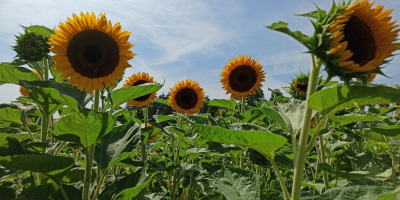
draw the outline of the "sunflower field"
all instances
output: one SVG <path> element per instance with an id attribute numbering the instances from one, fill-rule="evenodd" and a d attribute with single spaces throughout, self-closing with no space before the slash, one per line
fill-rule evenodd
<path id="1" fill-rule="evenodd" d="M 240 55 L 228 61 L 225 67 L 221 65 L 221 86 L 231 99 L 209 99 L 200 84 L 194 80 L 173 80 L 175 84 L 168 94 L 157 94 L 167 80 L 156 80 L 145 71 L 134 74 L 121 84 L 130 60 L 136 56 L 133 44 L 128 42 L 131 33 L 123 29 L 120 23 L 112 24 L 105 14 L 83 13 L 74 14 L 52 30 L 43 26 L 23 27 L 24 33 L 17 36 L 13 49 L 16 53 L 16 60 L 0 63 L 0 84 L 15 84 L 20 86 L 21 97 L 10 103 L 0 103 L 0 200 L 9 200 L 239 200 L 393 200 L 400 198 L 400 84 L 372 84 L 376 75 L 384 75 L 381 66 L 388 63 L 400 48 L 397 42 L 399 27 L 390 16 L 391 11 L 368 0 L 356 0 L 352 2 L 334 2 L 330 10 L 319 9 L 299 16 L 308 17 L 316 30 L 309 35 L 290 30 L 287 23 L 278 21 L 265 28 L 283 33 L 299 42 L 307 48 L 312 62 L 310 70 L 297 75 L 282 89 L 291 96 L 286 98 L 279 89 L 270 89 L 272 93 L 270 100 L 262 100 L 262 85 L 267 73 L 260 62 L 248 55 Z M 339 77 L 341 81 L 330 81 L 334 77 Z"/>

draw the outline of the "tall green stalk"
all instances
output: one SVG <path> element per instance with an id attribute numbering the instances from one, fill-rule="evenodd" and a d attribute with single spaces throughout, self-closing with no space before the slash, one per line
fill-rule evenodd
<path id="1" fill-rule="evenodd" d="M 44 143 L 47 139 L 49 124 L 49 117 L 48 119 L 47 113 L 44 112 L 46 111 L 42 111 L 41 128 L 41 142 Z M 46 153 L 46 149 L 44 146 L 42 152 L 44 154 Z"/>
<path id="2" fill-rule="evenodd" d="M 244 114 L 245 112 L 245 108 L 246 96 L 243 96 L 241 102 L 241 112 L 239 113 Z M 245 158 L 243 150 L 241 150 L 240 157 L 240 168 L 243 169 L 244 169 L 244 156 Z"/>
<path id="3" fill-rule="evenodd" d="M 275 161 L 273 160 L 275 159 L 269 159 L 269 160 L 271 163 L 278 177 L 278 179 L 280 183 L 282 189 L 285 197 L 285 200 L 290 200 L 290 196 L 287 189 L 284 181 L 282 175 L 281 175 L 278 167 Z"/>
<path id="4" fill-rule="evenodd" d="M 307 107 L 304 114 L 302 130 L 300 136 L 300 140 L 299 142 L 297 156 L 295 164 L 294 177 L 292 191 L 292 200 L 300 200 L 301 185 L 305 163 L 307 142 L 310 126 L 312 112 L 311 108 Z M 307 93 L 307 101 L 316 90 L 318 79 L 318 75 L 321 67 L 319 63 L 317 65 L 314 54 L 312 57 L 312 66 Z M 324 122 L 319 122 L 322 123 Z M 316 134 L 318 133 L 313 133 Z"/>
<path id="5" fill-rule="evenodd" d="M 173 182 L 171 193 L 171 200 L 176 200 L 176 193 L 178 181 L 178 168 L 174 170 L 173 179 L 172 184 Z M 174 158 L 175 158 L 174 162 L 175 166 L 179 166 L 180 164 L 179 153 L 180 155 L 180 148 L 182 139 L 180 137 L 178 140 L 177 151 L 175 153 Z M 183 120 L 184 120 L 183 116 L 181 116 L 178 123 L 179 123 L 179 129 L 182 129 L 183 124 Z"/>
<path id="6" fill-rule="evenodd" d="M 85 149 L 86 155 L 86 167 L 84 180 L 84 184 L 82 200 L 89 200 L 89 196 L 90 182 L 92 167 L 95 149 L 95 144 L 93 144 L 93 145 Z M 94 95 L 95 97 L 94 101 L 93 110 L 97 112 L 99 111 L 99 104 L 100 94 L 99 90 L 96 90 Z"/>
<path id="7" fill-rule="evenodd" d="M 146 156 L 147 158 L 146 151 L 146 141 L 145 141 L 143 142 L 142 143 L 142 162 L 145 163 L 146 163 Z M 147 127 L 148 123 L 148 107 L 144 107 L 146 108 L 143 108 L 144 120 L 145 128 Z"/>

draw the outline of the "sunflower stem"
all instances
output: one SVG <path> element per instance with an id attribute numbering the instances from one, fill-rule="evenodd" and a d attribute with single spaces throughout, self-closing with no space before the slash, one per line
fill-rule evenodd
<path id="1" fill-rule="evenodd" d="M 49 79 L 49 67 L 48 58 L 46 57 L 44 58 L 43 58 L 44 74 L 44 81 L 50 80 Z"/>
<path id="2" fill-rule="evenodd" d="M 90 196 L 89 192 L 90 186 L 90 182 L 92 167 L 95 149 L 96 144 L 93 144 L 93 145 L 85 149 L 86 155 L 86 167 L 84 181 L 83 195 L 82 200 L 89 200 L 89 196 Z M 98 112 L 99 108 L 100 91 L 97 88 L 95 91 L 95 96 L 93 108 L 94 111 Z"/>
<path id="3" fill-rule="evenodd" d="M 242 96 L 241 103 L 241 114 L 245 113 L 245 108 L 246 96 Z M 245 151 L 241 150 L 240 157 L 240 168 L 243 169 L 244 169 L 244 161 L 245 155 L 244 157 L 244 152 Z"/>
<path id="4" fill-rule="evenodd" d="M 306 149 L 311 120 L 312 113 L 312 109 L 307 106 L 305 110 L 303 121 L 303 125 L 300 136 L 300 140 L 299 142 L 295 165 L 294 175 L 292 191 L 292 200 L 299 200 L 300 198 L 301 184 L 302 180 L 306 154 L 307 153 Z M 315 57 L 312 53 L 312 67 L 307 92 L 307 96 L 306 100 L 308 100 L 311 95 L 316 91 L 318 76 L 320 70 L 321 64 L 320 62 L 316 63 Z M 317 132 L 313 134 L 318 134 Z M 322 123 L 324 122 L 319 122 Z"/>
<path id="5" fill-rule="evenodd" d="M 41 142 L 44 143 L 47 139 L 49 123 L 49 119 L 47 115 L 48 114 L 43 111 L 42 113 L 41 126 Z M 46 153 L 46 149 L 44 146 L 42 152 L 44 154 Z"/>
<path id="6" fill-rule="evenodd" d="M 171 196 L 171 200 L 175 200 L 176 192 L 178 181 L 178 169 L 175 169 L 174 172 L 173 179 L 172 183 L 173 183 L 172 187 Z M 179 166 L 180 164 L 179 153 L 180 155 L 180 148 L 182 139 L 180 137 L 178 140 L 177 152 L 176 150 L 174 157 L 175 155 L 175 160 L 174 162 L 175 166 Z M 183 124 L 183 120 L 184 120 L 183 116 L 181 116 L 179 122 L 179 129 L 182 129 Z"/>
<path id="7" fill-rule="evenodd" d="M 287 189 L 284 181 L 282 176 L 276 163 L 274 160 L 275 159 L 269 159 L 270 163 L 271 161 L 272 166 L 274 169 L 278 177 L 278 179 L 280 183 L 282 189 L 285 197 L 285 200 L 290 200 L 290 196 Z"/>

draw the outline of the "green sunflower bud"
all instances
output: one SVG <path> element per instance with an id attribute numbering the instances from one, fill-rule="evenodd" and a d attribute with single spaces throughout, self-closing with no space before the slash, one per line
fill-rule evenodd
<path id="1" fill-rule="evenodd" d="M 17 53 L 16 57 L 21 60 L 30 61 L 39 61 L 43 59 L 44 57 L 48 55 L 50 46 L 50 45 L 46 43 L 48 42 L 48 38 L 45 37 L 41 35 L 25 30 L 25 34 L 21 34 L 20 36 L 16 36 L 16 41 L 17 45 L 13 46 L 13 50 Z"/>

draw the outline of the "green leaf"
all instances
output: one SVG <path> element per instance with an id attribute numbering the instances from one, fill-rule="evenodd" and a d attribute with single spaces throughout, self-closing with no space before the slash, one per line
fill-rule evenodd
<path id="1" fill-rule="evenodd" d="M 41 185 L 33 186 L 31 186 L 23 189 L 21 193 L 18 196 L 17 200 L 64 200 L 64 198 L 58 186 L 54 183 L 49 183 Z M 62 185 L 63 188 L 68 197 L 69 200 L 82 200 L 82 192 L 78 189 L 71 185 Z"/>
<path id="2" fill-rule="evenodd" d="M 276 121 L 281 124 L 284 129 L 288 132 L 292 132 L 292 126 L 290 120 L 287 116 L 280 112 L 278 112 L 270 108 L 266 107 L 263 107 L 259 108 L 259 110 L 272 119 Z"/>
<path id="3" fill-rule="evenodd" d="M 270 158 L 274 158 L 274 151 L 283 146 L 286 142 L 285 138 L 279 135 L 264 131 L 238 131 L 221 128 L 220 127 L 201 125 L 193 124 L 200 135 L 201 135 L 215 142 L 230 144 L 234 144 L 241 145 L 251 148 L 261 153 L 262 153 Z"/>
<path id="4" fill-rule="evenodd" d="M 41 35 L 45 37 L 50 38 L 50 35 L 55 33 L 54 32 L 54 31 L 44 26 L 35 25 L 33 26 L 25 27 L 23 25 L 23 28 L 26 28 L 25 29 L 37 34 Z"/>
<path id="5" fill-rule="evenodd" d="M 284 115 L 290 120 L 291 128 L 293 133 L 296 133 L 302 128 L 303 124 L 304 113 L 307 106 L 306 101 L 304 101 L 295 99 L 291 102 L 283 105 L 279 105 L 278 108 L 280 115 Z M 312 116 L 314 116 L 316 112 L 312 110 Z M 285 122 L 288 123 L 286 118 Z"/>
<path id="6" fill-rule="evenodd" d="M 264 115 L 261 111 L 257 110 L 246 110 L 245 112 L 246 113 L 240 114 L 236 117 L 241 120 L 244 123 L 250 123 L 254 121 L 259 118 L 260 118 Z"/>
<path id="7" fill-rule="evenodd" d="M 85 180 L 84 179 L 85 169 L 83 168 L 74 168 L 69 171 L 63 176 L 61 180 L 65 183 L 74 183 Z"/>
<path id="8" fill-rule="evenodd" d="M 385 138 L 381 134 L 374 132 L 370 130 L 363 130 L 361 131 L 357 131 L 356 134 L 369 140 L 373 140 L 379 142 L 386 142 Z"/>
<path id="9" fill-rule="evenodd" d="M 123 88 L 116 90 L 111 93 L 111 96 L 113 104 L 113 109 L 117 108 L 120 105 L 128 101 L 157 91 L 163 87 L 163 84 L 155 83 L 147 83 L 142 85 L 127 87 L 128 88 Z"/>
<path id="10" fill-rule="evenodd" d="M 357 114 L 345 114 L 347 115 L 338 116 L 334 116 L 331 118 L 333 121 L 340 122 L 341 125 L 344 125 L 349 124 L 353 122 L 360 121 L 380 121 L 384 119 L 386 119 L 386 117 L 380 116 L 367 115 Z"/>
<path id="11" fill-rule="evenodd" d="M 34 81 L 39 80 L 38 76 L 30 70 L 23 67 L 15 67 L 9 63 L 0 63 L 0 85 L 7 83 L 19 84 L 20 80 L 30 81 Z"/>
<path id="12" fill-rule="evenodd" d="M 361 86 L 341 86 L 324 89 L 317 92 L 312 95 L 308 100 L 308 106 L 320 112 L 325 116 L 331 115 L 343 109 L 352 107 L 356 106 L 369 105 L 396 103 L 399 99 L 400 93 L 400 85 L 386 84 L 388 85 Z"/>
<path id="13" fill-rule="evenodd" d="M 21 120 L 21 111 L 16 109 L 13 109 L 9 107 L 5 107 L 7 108 L 0 108 L 0 121 L 4 121 L 16 123 L 21 125 L 23 124 Z"/>
<path id="14" fill-rule="evenodd" d="M 53 81 L 33 81 L 29 82 L 21 81 L 21 85 L 35 92 L 28 95 L 43 109 L 50 112 L 50 108 L 46 108 L 47 104 L 54 104 L 60 106 L 66 105 L 76 111 L 79 111 L 79 107 L 84 109 L 85 103 L 86 93 L 77 89 L 77 87 L 73 87 L 66 83 L 60 83 Z M 55 112 L 56 110 L 52 111 Z"/>
<path id="15" fill-rule="evenodd" d="M 54 78 L 56 82 L 60 82 L 62 79 L 62 75 L 61 77 L 62 73 L 55 72 L 55 69 L 57 68 L 51 67 L 50 66 L 50 70 L 51 74 Z"/>
<path id="16" fill-rule="evenodd" d="M 377 133 L 387 136 L 399 138 L 400 132 L 400 125 L 392 125 L 394 126 L 378 127 L 370 127 L 371 130 Z"/>
<path id="17" fill-rule="evenodd" d="M 21 140 L 30 139 L 30 138 L 29 134 L 10 134 L 0 133 L 0 156 L 4 156 L 21 155 L 31 154 L 32 152 L 24 148 L 22 144 L 18 141 Z"/>
<path id="18" fill-rule="evenodd" d="M 130 121 L 120 126 L 113 128 L 112 131 L 100 139 L 97 143 L 95 152 L 94 159 L 98 165 L 101 169 L 105 170 L 109 167 L 129 157 L 139 144 L 141 136 L 141 130 L 139 124 Z"/>
<path id="19" fill-rule="evenodd" d="M 306 42 L 309 38 L 308 36 L 303 34 L 299 31 L 292 32 L 287 26 L 288 26 L 288 23 L 280 21 L 278 22 L 276 22 L 269 26 L 265 26 L 268 28 L 272 30 L 273 30 L 284 33 L 290 36 L 296 40 L 298 41 L 309 49 L 311 48 L 309 44 Z"/>
<path id="20" fill-rule="evenodd" d="M 61 156 L 41 155 L 16 155 L 14 156 L 0 157 L 0 164 L 5 167 L 10 168 L 14 168 L 24 170 L 30 170 L 35 172 L 39 172 L 51 175 L 54 175 L 63 172 L 68 169 L 75 164 L 74 160 L 71 158 Z"/>
<path id="21" fill-rule="evenodd" d="M 16 197 L 14 189 L 13 189 L 10 187 L 2 186 L 1 184 L 0 188 L 0 192 L 2 200 L 15 200 Z"/>
<path id="22" fill-rule="evenodd" d="M 318 195 L 306 197 L 302 197 L 301 200 L 366 200 L 366 199 L 370 200 L 377 199 L 378 195 L 381 194 L 391 192 L 395 190 L 397 188 L 394 186 L 380 186 L 376 185 L 370 186 L 360 185 L 356 185 L 354 186 L 338 187 L 332 188 L 328 190 L 321 195 Z"/>
<path id="23" fill-rule="evenodd" d="M 215 183 L 214 186 L 215 189 L 224 195 L 227 200 L 260 200 L 265 199 L 262 192 L 265 186 L 265 182 L 263 178 L 259 175 L 255 173 L 245 170 L 233 167 L 228 166 L 224 166 L 221 172 L 220 176 Z"/>
<path id="24" fill-rule="evenodd" d="M 152 117 L 157 121 L 155 122 L 159 123 L 170 120 L 176 120 L 176 117 L 175 116 L 167 115 L 156 115 Z"/>
<path id="25" fill-rule="evenodd" d="M 119 179 L 112 183 L 106 186 L 99 196 L 98 199 L 100 200 L 123 199 L 126 197 L 134 198 L 132 197 L 136 192 L 138 187 L 144 187 L 147 185 L 148 181 L 152 179 L 153 176 L 149 176 L 149 175 L 145 173 L 143 168 L 137 168 L 136 171 L 135 171 L 128 175 L 120 179 Z M 133 188 L 137 188 L 136 189 L 130 190 L 128 190 Z M 123 191 L 126 190 L 127 188 L 127 191 Z"/>
<path id="26" fill-rule="evenodd" d="M 110 132 L 114 127 L 116 121 L 115 117 L 110 114 L 106 113 L 99 113 L 92 110 L 85 109 L 80 112 L 74 113 L 61 118 L 58 122 L 53 134 L 56 138 L 60 140 L 74 142 L 81 145 L 85 148 L 87 148 L 91 146 L 103 136 Z"/>
<path id="27" fill-rule="evenodd" d="M 208 106 L 212 106 L 228 108 L 232 110 L 235 110 L 236 104 L 236 102 L 234 101 L 230 101 L 223 99 L 215 99 L 211 100 L 208 104 Z"/>
<path id="28" fill-rule="evenodd" d="M 333 169 L 329 164 L 325 163 L 319 163 L 317 164 L 320 169 L 329 173 L 332 174 L 336 175 L 336 176 L 348 179 L 354 179 L 366 177 L 370 175 L 370 172 L 368 171 L 358 171 L 346 172 L 338 170 Z"/>
<path id="29" fill-rule="evenodd" d="M 185 137 L 186 133 L 185 130 L 180 129 L 175 127 L 170 127 L 169 130 L 178 135 L 179 138 L 181 138 Z"/>
<path id="30" fill-rule="evenodd" d="M 164 100 L 157 99 L 153 100 L 152 101 L 154 102 L 164 104 L 168 106 L 170 106 L 170 102 L 169 104 L 168 100 Z"/>
<path id="31" fill-rule="evenodd" d="M 332 144 L 333 143 L 327 143 L 326 148 L 328 148 L 331 152 L 336 148 L 337 148 L 349 145 L 353 143 L 354 142 L 340 141 L 336 141 L 336 142 Z"/>
<path id="32" fill-rule="evenodd" d="M 129 188 L 124 190 L 117 195 L 114 199 L 115 200 L 130 200 L 138 195 L 150 182 L 155 174 L 152 175 L 152 176 L 147 179 L 148 180 L 143 183 L 139 184 L 140 182 L 137 183 L 135 187 Z"/>
<path id="33" fill-rule="evenodd" d="M 35 104 L 30 103 L 26 103 L 12 102 L 13 103 L 4 104 L 0 104 L 0 108 L 9 108 L 16 109 L 20 110 L 21 114 L 20 115 L 21 122 L 26 123 L 26 119 L 30 113 L 31 113 L 38 109 L 37 108 Z M 0 113 L 0 119 L 2 115 Z"/>
<path id="34" fill-rule="evenodd" d="M 269 131 L 268 129 L 264 128 L 264 127 L 249 123 L 232 123 L 230 124 L 229 125 L 229 129 L 234 130 L 247 130 L 264 131 Z"/>
<path id="35" fill-rule="evenodd" d="M 313 18 L 318 19 L 318 10 L 314 11 L 312 11 L 307 13 L 301 14 L 295 14 L 295 16 L 300 16 Z"/>
<path id="36" fill-rule="evenodd" d="M 366 165 L 370 163 L 373 158 L 373 156 L 372 152 L 368 151 L 359 153 L 358 154 L 350 150 L 348 150 L 343 153 L 346 155 L 347 159 L 348 158 L 353 162 L 362 168 L 366 167 Z"/>

